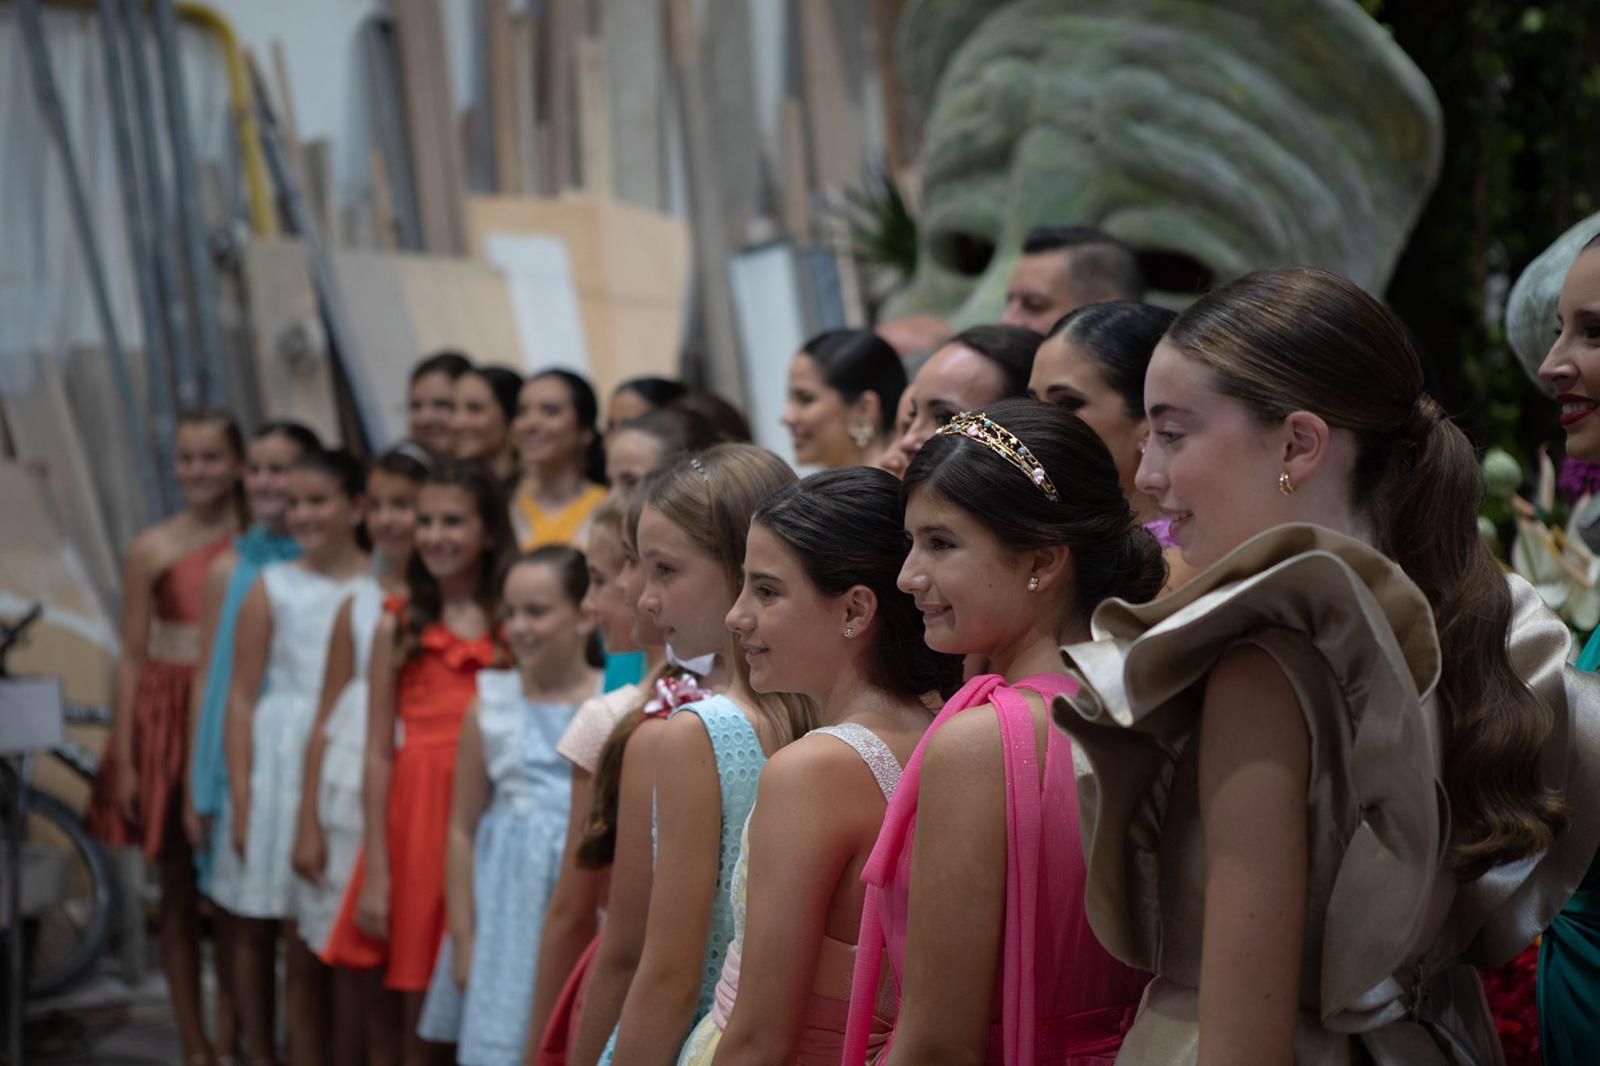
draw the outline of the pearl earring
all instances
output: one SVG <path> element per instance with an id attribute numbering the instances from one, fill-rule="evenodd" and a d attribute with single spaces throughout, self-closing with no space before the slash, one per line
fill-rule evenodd
<path id="1" fill-rule="evenodd" d="M 1027 587 L 1029 592 L 1036 592 L 1039 587 L 1039 580 L 1037 576 L 1030 576 Z"/>
<path id="2" fill-rule="evenodd" d="M 843 636 L 847 639 L 853 638 L 855 631 L 853 624 L 846 624 L 843 631 Z"/>

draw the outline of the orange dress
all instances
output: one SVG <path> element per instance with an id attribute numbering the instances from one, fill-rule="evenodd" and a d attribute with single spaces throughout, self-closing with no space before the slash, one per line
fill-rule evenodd
<path id="1" fill-rule="evenodd" d="M 359 858 L 321 959 L 328 964 L 356 969 L 386 966 L 385 987 L 402 991 L 426 991 L 445 930 L 445 856 L 456 749 L 465 712 L 476 695 L 476 672 L 493 664 L 494 646 L 490 636 L 465 641 L 437 622 L 422 631 L 419 651 L 401 669 L 395 693 L 402 740 L 395 757 L 390 789 L 387 837 L 390 881 L 388 942 L 369 937 L 356 927 L 353 916 L 364 880 L 364 855 Z"/>
<path id="2" fill-rule="evenodd" d="M 128 824 L 116 808 L 115 763 L 109 747 L 102 758 L 85 824 L 91 833 L 115 846 L 139 846 L 148 859 L 188 849 L 182 822 L 182 782 L 189 731 L 190 695 L 196 668 L 205 578 L 213 561 L 233 543 L 231 532 L 178 558 L 159 576 L 153 589 L 153 616 L 145 660 L 139 674 L 134 706 L 133 757 L 138 779 L 138 824 Z"/>

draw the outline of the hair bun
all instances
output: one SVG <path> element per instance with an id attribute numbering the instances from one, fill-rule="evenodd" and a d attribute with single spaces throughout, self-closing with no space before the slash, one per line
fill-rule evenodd
<path id="1" fill-rule="evenodd" d="M 1410 440 L 1417 443 L 1424 442 L 1438 425 L 1447 418 L 1443 409 L 1431 395 L 1425 391 L 1419 393 L 1413 405 L 1403 434 Z"/>

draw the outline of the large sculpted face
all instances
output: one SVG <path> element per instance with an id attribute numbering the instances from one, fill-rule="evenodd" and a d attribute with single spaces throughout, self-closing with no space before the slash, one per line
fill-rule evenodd
<path id="1" fill-rule="evenodd" d="M 1289 263 L 1322 266 L 1380 292 L 1437 175 L 1443 137 L 1438 103 L 1422 74 L 1354 0 L 1068 0 L 911 0 L 901 21 L 899 47 L 908 99 L 929 101 L 918 160 L 922 184 L 918 272 L 890 314 L 940 313 L 957 328 L 999 318 L 1024 237 L 1035 225 L 1097 225 L 1137 249 L 1155 302 L 1180 305 L 1199 292 L 1256 268 Z"/>

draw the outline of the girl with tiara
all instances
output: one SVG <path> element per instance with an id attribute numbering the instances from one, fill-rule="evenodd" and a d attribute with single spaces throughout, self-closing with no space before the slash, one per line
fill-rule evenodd
<path id="1" fill-rule="evenodd" d="M 381 993 L 381 984 L 366 980 L 375 970 L 329 969 L 316 957 L 324 950 L 350 879 L 363 834 L 362 775 L 367 729 L 367 672 L 374 631 L 386 607 L 396 609 L 404 603 L 405 573 L 414 545 L 417 495 L 432 459 L 420 446 L 407 442 L 380 457 L 369 472 L 366 487 L 366 527 L 373 543 L 375 572 L 361 579 L 353 594 L 340 607 L 330 636 L 316 719 L 307 744 L 292 862 L 297 877 L 294 905 L 298 939 L 290 951 L 309 954 L 299 960 L 302 979 L 294 993 L 303 999 L 292 1010 L 310 1046 L 321 1047 L 331 1039 L 330 1062 L 364 1063 L 368 1040 L 391 1041 L 393 1033 L 368 1033 L 364 1021 L 370 997 Z"/>
<path id="2" fill-rule="evenodd" d="M 239 613 L 225 737 L 229 789 L 216 823 L 209 897 L 230 916 L 234 977 L 247 1059 L 252 1063 L 275 1061 L 275 991 L 278 923 L 290 916 L 290 854 L 305 742 L 315 715 L 329 634 L 341 603 L 357 586 L 369 567 L 362 529 L 365 473 L 359 461 L 344 451 L 319 451 L 303 454 L 287 476 L 286 527 L 303 552 L 298 560 L 268 566 L 247 595 Z M 297 1046 L 295 1061 L 317 1061 L 320 1049 Z M 300 975 L 296 966 L 289 971 L 289 986 L 296 989 Z M 300 1026 L 290 1025 L 295 1041 L 303 1041 Z"/>
<path id="3" fill-rule="evenodd" d="M 86 821 L 91 832 L 117 846 L 136 845 L 160 873 L 159 934 L 162 962 L 187 1063 L 208 1064 L 212 1058 L 201 1013 L 199 913 L 192 853 L 183 827 L 184 765 L 205 578 L 215 559 L 227 551 L 246 516 L 240 481 L 245 449 L 236 422 L 224 413 L 198 409 L 180 418 L 175 437 L 175 478 L 185 503 L 183 511 L 141 532 L 132 543 L 124 570 L 121 639 L 113 728 Z M 231 1004 L 218 1000 L 219 1043 L 232 1046 Z"/>
<path id="4" fill-rule="evenodd" d="M 754 690 L 800 692 L 816 702 L 822 726 L 774 755 L 765 768 L 731 883 L 736 939 L 728 951 L 712 1011 L 699 1023 L 679 1058 L 681 1066 L 767 1062 L 837 1066 L 842 1051 L 864 887 L 859 879 L 904 766 L 932 719 L 921 698 L 929 692 L 952 692 L 959 679 L 959 660 L 930 651 L 921 641 L 921 619 L 910 596 L 895 587 L 904 558 L 898 482 L 884 471 L 856 468 L 817 474 L 771 495 L 753 517 L 746 551 L 744 588 L 727 619 L 746 657 Z M 869 1046 L 878 1051 L 892 1023 L 892 1004 L 878 1014 Z"/>
<path id="5" fill-rule="evenodd" d="M 672 1064 L 693 1025 L 708 1012 L 733 929 L 728 894 L 740 833 L 754 797 L 756 780 L 769 754 L 805 732 L 815 714 L 806 701 L 790 696 L 759 695 L 750 690 L 747 665 L 723 623 L 741 585 L 749 519 L 766 496 L 795 477 L 778 457 L 751 445 L 720 445 L 672 466 L 651 485 L 638 527 L 638 545 L 646 573 L 640 607 L 653 618 L 676 653 L 683 658 L 712 657 L 707 683 L 719 693 L 679 708 L 661 730 L 656 763 L 656 860 L 643 950 L 621 1011 L 617 1034 L 600 1061 L 636 1064 Z"/>
<path id="6" fill-rule="evenodd" d="M 1092 926 L 1111 953 L 1156 973 L 1122 1049 L 1128 1062 L 1399 1065 L 1496 1064 L 1502 1055 L 1473 965 L 1499 965 L 1521 950 L 1569 898 L 1596 850 L 1600 780 L 1594 771 L 1594 679 L 1563 668 L 1571 636 L 1528 584 L 1502 573 L 1476 529 L 1482 479 L 1473 447 L 1424 390 L 1422 366 L 1399 320 L 1355 284 L 1317 269 L 1283 268 L 1250 274 L 1203 297 L 1180 315 L 1152 357 L 1145 388 L 1152 432 L 1136 484 L 1160 502 L 1187 562 L 1201 571 L 1179 590 L 1146 607 L 1109 603 L 1094 616 L 1094 638 L 1063 651 L 1088 686 L 1054 710 L 1077 749 Z"/>
<path id="7" fill-rule="evenodd" d="M 1110 595 L 1141 602 L 1156 594 L 1165 578 L 1158 543 L 1134 519 L 1107 448 L 1083 421 L 1035 401 L 1017 398 L 957 416 L 913 457 L 903 481 L 904 529 L 912 540 L 897 585 L 912 596 L 923 617 L 925 643 L 940 653 L 979 657 L 993 672 L 974 677 L 944 706 L 907 764 L 862 877 L 867 886 L 852 989 L 844 1064 L 865 1063 L 880 990 L 880 959 L 887 954 L 901 999 L 886 1062 L 976 1061 L 1021 1066 L 1042 1062 L 1100 1066 L 1114 1057 L 1146 982 L 1144 975 L 1117 962 L 1094 941 L 1083 911 L 1085 869 L 1078 835 L 1072 749 L 1048 724 L 1048 700 L 1076 689 L 1062 671 L 1058 646 L 1087 632 L 1088 613 Z"/>
<path id="8" fill-rule="evenodd" d="M 431 468 L 418 494 L 416 544 L 406 569 L 407 600 L 383 615 L 374 634 L 368 675 L 369 697 L 363 791 L 365 840 L 321 960 L 328 965 L 355 968 L 384 967 L 384 987 L 399 996 L 398 1017 L 381 1012 L 396 1005 L 391 997 L 379 1001 L 380 1016 L 368 1018 L 369 1033 L 384 1028 L 401 1033 L 405 1066 L 450 1062 L 449 1050 L 420 1039 L 416 1026 L 445 928 L 445 861 L 452 780 L 457 744 L 465 712 L 477 693 L 476 674 L 496 659 L 492 630 L 504 566 L 513 545 L 503 499 L 492 473 L 480 464 L 443 461 Z M 404 730 L 404 743 L 397 746 L 397 725 Z"/>
<path id="9" fill-rule="evenodd" d="M 596 692 L 600 655 L 592 619 L 582 608 L 588 581 L 583 554 L 563 546 L 547 546 L 520 558 L 507 573 L 502 595 L 501 632 L 516 668 L 478 673 L 478 697 L 464 720 L 453 781 L 446 889 L 449 934 L 436 966 L 419 1028 L 426 1038 L 458 1044 L 457 1061 L 465 1066 L 518 1066 L 525 1048 L 541 926 L 561 860 L 570 792 L 570 769 L 555 747 L 581 702 Z"/>

